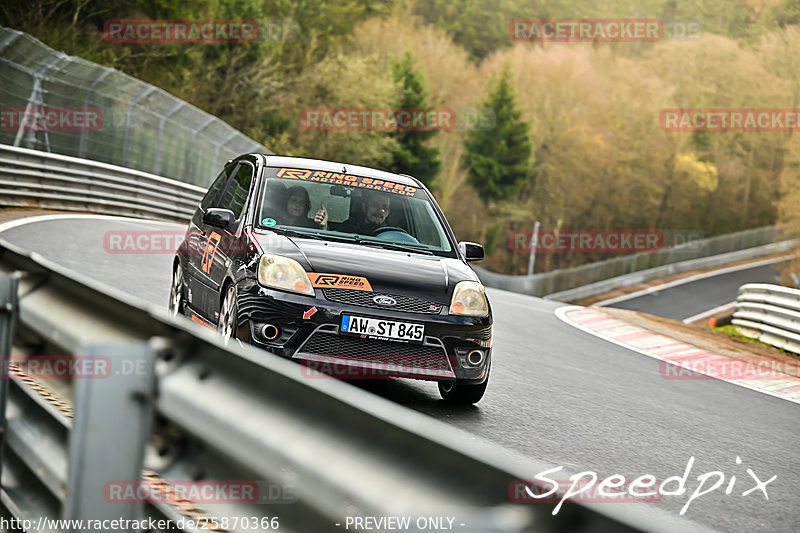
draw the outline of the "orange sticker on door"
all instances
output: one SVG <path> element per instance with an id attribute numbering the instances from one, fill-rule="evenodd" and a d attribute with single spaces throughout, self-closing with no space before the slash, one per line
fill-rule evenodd
<path id="1" fill-rule="evenodd" d="M 221 235 L 213 231 L 207 240 L 201 262 L 201 267 L 204 272 L 210 273 L 211 266 L 218 246 L 221 239 Z"/>
<path id="2" fill-rule="evenodd" d="M 364 277 L 336 274 L 322 273 L 315 273 L 309 272 L 308 276 L 313 286 L 321 288 L 337 288 L 367 291 L 372 291 L 372 287 L 366 278 Z"/>

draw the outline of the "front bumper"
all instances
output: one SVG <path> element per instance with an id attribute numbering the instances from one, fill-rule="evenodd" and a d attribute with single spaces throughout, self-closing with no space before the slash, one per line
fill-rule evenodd
<path id="1" fill-rule="evenodd" d="M 245 280 L 237 286 L 240 320 L 239 337 L 273 353 L 302 362 L 312 371 L 331 374 L 345 378 L 365 378 L 398 377 L 427 380 L 481 383 L 487 378 L 491 360 L 492 317 L 467 317 L 448 315 L 448 305 L 439 305 L 437 312 L 409 312 L 360 306 L 326 299 L 322 290 L 317 289 L 314 297 L 267 289 L 252 280 Z M 339 334 L 339 324 L 343 313 L 425 324 L 425 337 L 423 344 L 413 344 Z M 263 335 L 263 329 L 266 324 L 275 326 L 279 332 L 273 339 Z M 466 356 L 472 351 L 472 362 L 480 359 L 479 364 L 471 364 Z M 275 331 L 268 330 L 271 338 Z"/>

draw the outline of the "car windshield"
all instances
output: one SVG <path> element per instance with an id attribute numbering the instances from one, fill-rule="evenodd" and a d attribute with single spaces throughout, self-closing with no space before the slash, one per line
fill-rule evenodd
<path id="1" fill-rule="evenodd" d="M 453 249 L 428 193 L 423 189 L 361 176 L 294 168 L 266 168 L 261 191 L 258 225 L 263 228 L 285 230 L 332 240 L 338 240 L 422 253 L 452 256 Z"/>

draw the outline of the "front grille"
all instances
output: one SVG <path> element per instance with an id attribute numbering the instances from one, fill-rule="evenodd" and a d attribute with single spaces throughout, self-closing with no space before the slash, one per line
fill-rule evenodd
<path id="1" fill-rule="evenodd" d="M 347 361 L 373 362 L 388 365 L 405 366 L 444 371 L 449 371 L 450 367 L 443 346 L 431 344 L 411 344 L 360 338 L 316 331 L 309 338 L 298 350 L 294 357 L 302 358 L 304 354 L 313 355 L 319 355 Z"/>
<path id="2" fill-rule="evenodd" d="M 431 314 L 438 314 L 444 305 L 419 298 L 397 295 L 390 295 L 381 293 L 346 289 L 329 288 L 323 290 L 324 297 L 331 301 L 364 307 L 395 310 L 412 313 Z M 396 305 L 392 306 L 379 305 L 371 299 L 378 295 L 391 297 L 396 301 Z"/>

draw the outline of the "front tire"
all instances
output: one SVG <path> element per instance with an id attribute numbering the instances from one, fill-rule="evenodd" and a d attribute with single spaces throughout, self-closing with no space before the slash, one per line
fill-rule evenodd
<path id="1" fill-rule="evenodd" d="M 439 382 L 438 385 L 440 394 L 445 402 L 458 405 L 465 405 L 477 403 L 482 399 L 488 385 L 488 377 L 482 384 L 475 384 L 452 382 Z"/>
<path id="2" fill-rule="evenodd" d="M 237 318 L 238 314 L 237 307 L 236 291 L 234 286 L 230 285 L 226 290 L 220 309 L 217 331 L 222 337 L 226 345 L 235 335 L 237 327 Z"/>
<path id="3" fill-rule="evenodd" d="M 184 285 L 182 270 L 180 264 L 177 264 L 173 272 L 172 282 L 170 292 L 169 309 L 173 317 L 184 313 L 183 293 Z"/>

